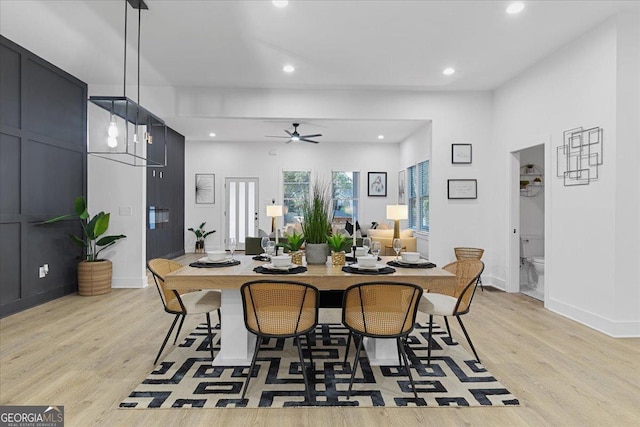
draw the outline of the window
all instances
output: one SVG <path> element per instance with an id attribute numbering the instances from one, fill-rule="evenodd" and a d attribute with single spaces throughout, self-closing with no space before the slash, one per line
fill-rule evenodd
<path id="1" fill-rule="evenodd" d="M 283 200 L 284 224 L 294 223 L 302 216 L 301 209 L 302 203 L 309 198 L 310 186 L 310 171 L 283 171 Z"/>
<path id="2" fill-rule="evenodd" d="M 359 177 L 359 172 L 332 171 L 332 194 L 334 213 L 334 219 L 358 219 L 358 199 Z"/>
<path id="3" fill-rule="evenodd" d="M 407 180 L 408 188 L 409 227 L 421 231 L 429 231 L 429 160 L 418 163 L 416 166 L 409 167 Z"/>

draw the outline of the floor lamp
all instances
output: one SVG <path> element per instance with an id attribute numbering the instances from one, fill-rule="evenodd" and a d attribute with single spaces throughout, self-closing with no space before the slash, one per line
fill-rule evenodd
<path id="1" fill-rule="evenodd" d="M 277 217 L 283 216 L 283 205 L 267 205 L 266 210 L 266 215 L 272 218 L 272 232 L 275 232 L 275 237 L 276 245 L 278 242 L 278 234 L 277 227 Z"/>

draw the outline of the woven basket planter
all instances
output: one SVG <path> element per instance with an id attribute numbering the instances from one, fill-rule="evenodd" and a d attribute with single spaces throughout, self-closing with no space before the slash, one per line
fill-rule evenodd
<path id="1" fill-rule="evenodd" d="M 299 251 L 301 250 L 293 252 L 290 253 L 291 257 L 291 262 L 294 264 L 298 265 L 302 265 L 303 259 L 303 251 Z"/>
<path id="2" fill-rule="evenodd" d="M 332 265 L 335 266 L 344 266 L 346 263 L 346 259 L 345 252 L 343 251 L 337 252 L 331 251 L 331 257 Z"/>
<path id="3" fill-rule="evenodd" d="M 78 264 L 78 294 L 82 296 L 90 296 L 106 294 L 111 291 L 112 271 L 112 263 L 108 259 L 94 262 L 82 261 Z"/>

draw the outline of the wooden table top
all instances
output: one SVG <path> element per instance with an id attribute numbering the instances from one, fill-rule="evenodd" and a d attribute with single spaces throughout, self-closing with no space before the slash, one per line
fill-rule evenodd
<path id="1" fill-rule="evenodd" d="M 261 279 L 272 280 L 288 280 L 308 283 L 322 290 L 341 290 L 357 283 L 377 281 L 395 281 L 416 284 L 432 292 L 452 294 L 455 286 L 455 275 L 439 268 L 405 268 L 395 267 L 395 273 L 383 275 L 352 274 L 343 272 L 339 266 L 332 266 L 330 261 L 323 265 L 307 265 L 307 271 L 299 274 L 262 274 L 252 271 L 255 267 L 263 265 L 265 261 L 254 261 L 251 256 L 240 255 L 233 257 L 242 262 L 238 265 L 229 267 L 211 268 L 199 268 L 187 266 L 168 274 L 165 278 L 166 286 L 170 289 L 184 290 L 195 289 L 239 289 L 241 285 L 249 281 Z M 381 264 L 390 261 L 395 257 L 382 257 Z"/>

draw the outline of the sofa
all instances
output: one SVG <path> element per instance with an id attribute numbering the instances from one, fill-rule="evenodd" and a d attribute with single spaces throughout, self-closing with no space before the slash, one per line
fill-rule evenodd
<path id="1" fill-rule="evenodd" d="M 396 254 L 392 246 L 394 229 L 368 229 L 368 236 L 373 241 L 377 241 L 381 243 L 381 250 L 380 255 L 385 255 L 389 256 Z M 401 251 L 413 252 L 417 252 L 417 240 L 412 230 L 400 230 L 400 238 L 402 242 L 403 250 Z"/>

